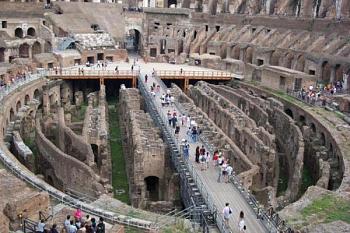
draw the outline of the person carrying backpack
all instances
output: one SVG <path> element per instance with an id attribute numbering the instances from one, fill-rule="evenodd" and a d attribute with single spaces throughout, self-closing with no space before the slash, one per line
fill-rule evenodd
<path id="1" fill-rule="evenodd" d="M 99 222 L 96 229 L 96 233 L 105 233 L 105 225 L 103 221 L 105 220 L 101 217 L 100 216 Z"/>

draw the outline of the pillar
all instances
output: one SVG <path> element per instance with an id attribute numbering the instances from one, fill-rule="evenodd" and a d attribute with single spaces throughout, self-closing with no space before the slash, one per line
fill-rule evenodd
<path id="1" fill-rule="evenodd" d="M 333 83 L 335 79 L 335 74 L 336 70 L 335 66 L 332 66 L 330 77 L 330 83 Z"/>
<path id="2" fill-rule="evenodd" d="M 184 84 L 184 91 L 187 95 L 189 84 L 189 78 L 187 77 L 185 77 Z"/>
<path id="3" fill-rule="evenodd" d="M 100 87 L 103 86 L 104 86 L 104 78 L 102 78 L 104 77 L 100 78 Z"/>
<path id="4" fill-rule="evenodd" d="M 136 77 L 133 77 L 132 80 L 132 88 L 136 88 L 137 86 L 137 81 Z"/>

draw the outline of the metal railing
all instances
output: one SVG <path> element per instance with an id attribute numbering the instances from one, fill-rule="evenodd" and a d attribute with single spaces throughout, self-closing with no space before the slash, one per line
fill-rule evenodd
<path id="1" fill-rule="evenodd" d="M 216 219 L 216 225 L 219 227 L 220 231 L 225 233 L 231 232 L 231 229 L 226 228 L 221 214 L 218 214 L 218 209 L 214 203 L 214 200 L 212 196 L 206 189 L 204 184 L 193 165 L 183 160 L 180 152 L 181 150 L 180 144 L 173 134 L 173 129 L 169 126 L 166 114 L 162 111 L 160 106 L 155 104 L 153 98 L 142 80 L 139 80 L 139 88 L 146 101 L 150 115 L 163 131 L 165 139 L 171 148 L 171 156 L 172 162 L 177 171 L 180 175 L 181 179 L 181 192 L 183 200 L 186 206 L 195 205 L 193 206 L 199 207 L 197 216 L 200 217 L 199 221 L 202 225 L 203 231 L 207 231 L 210 225 L 208 221 L 208 217 L 204 215 L 206 209 L 210 214 L 215 222 Z M 191 191 L 191 186 L 188 181 L 188 175 L 192 178 L 201 196 L 196 198 Z M 158 79 L 158 83 L 166 90 L 166 87 L 163 82 Z M 201 200 L 205 203 L 204 207 L 201 209 L 204 203 L 200 204 Z"/>
<path id="2" fill-rule="evenodd" d="M 169 76 L 181 76 L 202 77 L 200 78 L 205 77 L 211 78 L 216 77 L 228 78 L 232 78 L 232 73 L 223 71 L 184 71 L 178 70 L 179 71 L 160 70 L 156 70 L 155 73 L 156 76 L 164 77 Z"/>
<path id="3" fill-rule="evenodd" d="M 260 219 L 262 223 L 268 232 L 283 232 L 288 233 L 292 232 L 292 229 L 286 225 L 285 221 L 281 219 L 275 211 L 270 207 L 267 211 L 263 208 L 252 194 L 247 190 L 245 188 L 237 175 L 236 175 L 234 171 L 230 179 L 230 183 L 234 185 L 237 189 L 243 198 L 249 205 L 253 211 L 256 215 L 258 219 Z M 209 151 L 212 155 L 216 149 L 214 147 L 204 135 L 200 133 L 199 137 L 205 146 Z M 186 114 L 184 115 L 189 115 L 189 111 L 188 113 L 179 102 L 175 102 L 175 106 L 180 110 L 181 115 Z M 165 90 L 167 89 L 166 85 L 160 79 L 157 75 L 155 77 L 162 88 Z M 219 214 L 217 218 L 221 217 Z M 195 176 L 199 176 L 196 173 Z M 193 170 L 193 165 L 192 168 Z"/>
<path id="4" fill-rule="evenodd" d="M 45 70 L 45 75 L 50 77 L 79 76 L 83 77 L 84 76 L 100 76 L 104 77 L 113 76 L 111 77 L 119 76 L 123 76 L 138 77 L 140 72 L 139 70 L 122 70 L 114 71 L 116 70 L 111 70 L 93 69 L 95 70 L 89 69 L 62 69 L 64 70 L 59 69 L 53 70 L 55 69 L 48 69 L 50 70 Z"/>

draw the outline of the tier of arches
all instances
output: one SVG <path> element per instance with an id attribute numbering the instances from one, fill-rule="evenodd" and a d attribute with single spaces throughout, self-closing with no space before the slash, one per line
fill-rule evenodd
<path id="1" fill-rule="evenodd" d="M 14 32 L 14 36 L 17 38 L 23 38 L 27 36 L 28 37 L 36 37 L 37 35 L 36 31 L 34 27 L 30 27 L 26 30 L 24 30 L 20 27 L 16 28 Z"/>

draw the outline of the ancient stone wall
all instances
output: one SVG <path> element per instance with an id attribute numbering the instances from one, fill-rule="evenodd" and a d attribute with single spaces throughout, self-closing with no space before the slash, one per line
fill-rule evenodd
<path id="1" fill-rule="evenodd" d="M 42 164 L 47 163 L 48 167 L 43 171 L 49 183 L 62 190 L 68 189 L 77 190 L 80 192 L 93 196 L 98 196 L 105 192 L 105 191 L 101 183 L 99 183 L 100 179 L 89 166 L 80 161 L 73 157 L 64 153 L 58 148 L 50 141 L 46 138 L 41 129 L 41 124 L 39 120 L 37 120 L 36 125 L 36 143 L 42 160 Z"/>
<path id="2" fill-rule="evenodd" d="M 167 148 L 161 138 L 160 131 L 155 125 L 149 114 L 140 109 L 143 101 L 137 89 L 127 89 L 125 90 L 120 90 L 119 97 L 120 98 L 119 109 L 120 119 L 123 137 L 123 148 L 129 181 L 129 191 L 132 205 L 136 207 L 145 208 L 150 205 L 154 205 L 154 201 L 158 203 L 157 205 L 164 207 L 169 204 L 168 202 L 161 203 L 157 201 L 171 201 L 175 198 L 172 192 L 167 187 L 171 186 L 170 178 L 171 172 L 166 154 Z"/>

